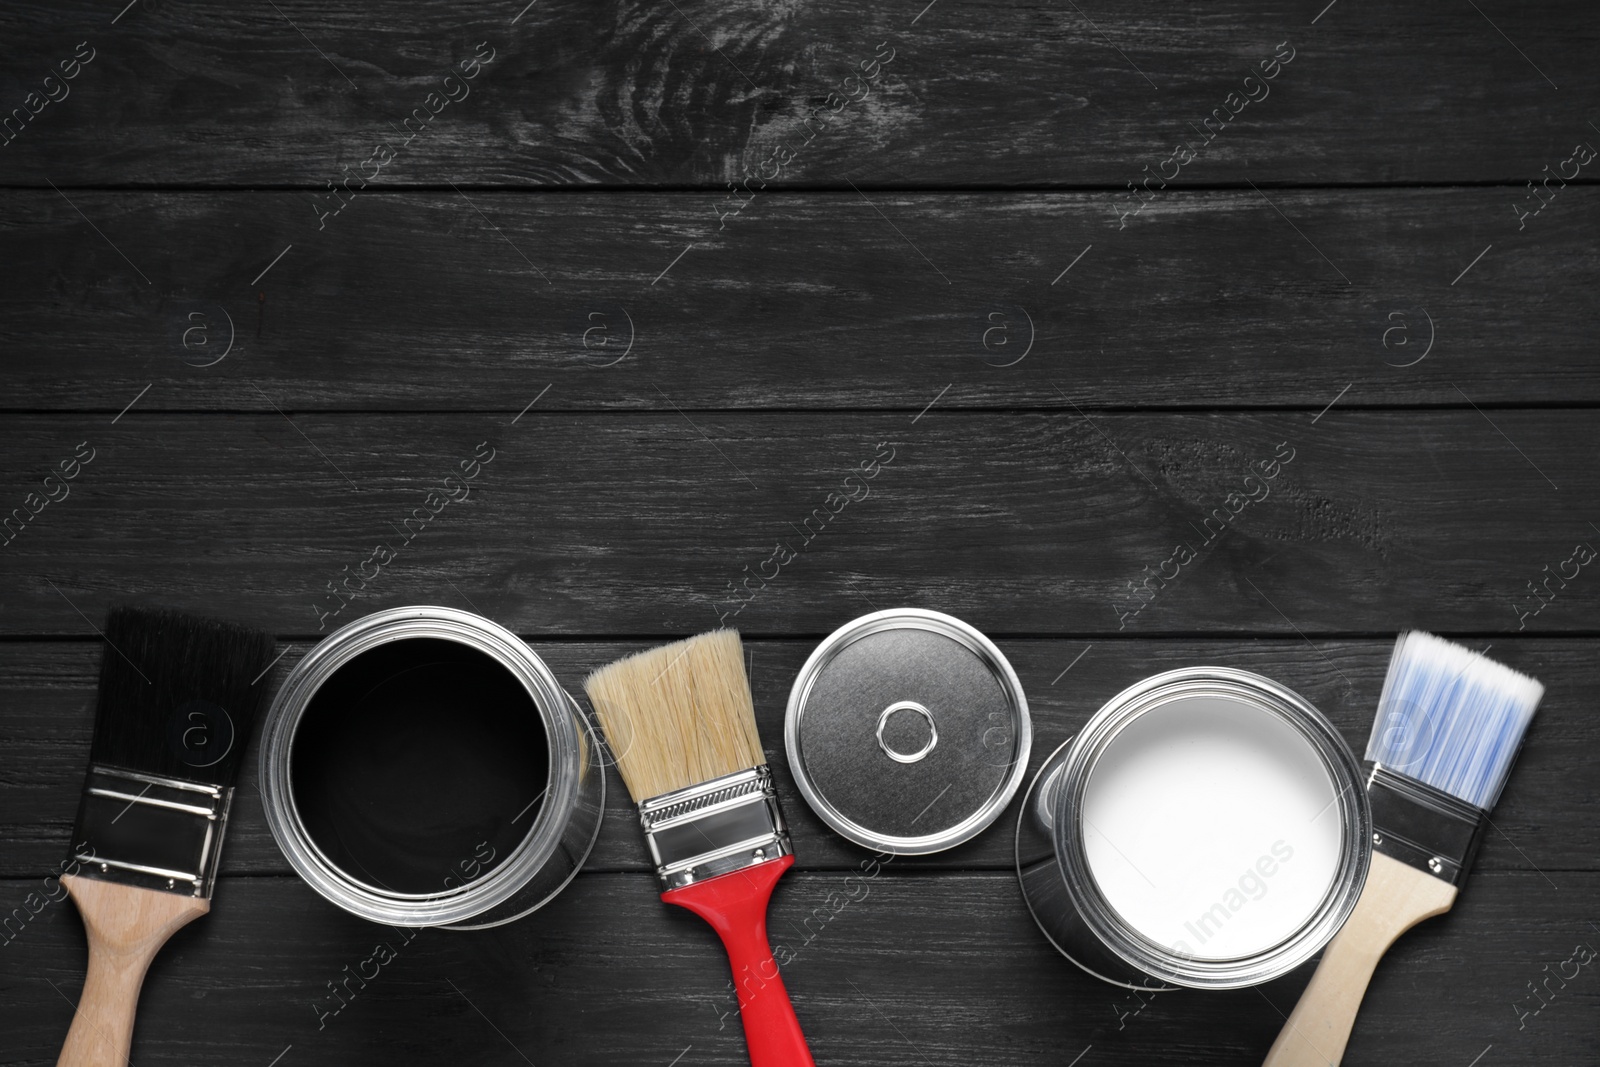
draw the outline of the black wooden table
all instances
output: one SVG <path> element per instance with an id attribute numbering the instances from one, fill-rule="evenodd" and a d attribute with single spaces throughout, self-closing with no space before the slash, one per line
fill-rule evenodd
<path id="1" fill-rule="evenodd" d="M 1540 677 L 1550 689 L 1460 904 L 1403 938 L 1378 970 L 1348 1053 L 1349 1064 L 1579 1064 L 1600 1062 L 1600 973 L 1543 984 L 1600 939 L 1600 828 L 1595 818 L 1600 575 L 1570 562 L 1600 540 L 1596 285 L 1600 285 L 1600 22 L 1587 2 L 1134 2 L 951 0 L 884 5 L 555 0 L 354 5 L 31 0 L 0 8 L 0 351 L 4 351 L 0 594 L 0 1064 L 53 1063 L 83 977 L 84 937 L 72 908 L 41 895 L 67 847 L 92 723 L 98 618 L 110 603 L 143 598 L 257 622 L 280 636 L 275 682 L 321 635 L 375 608 L 428 602 L 475 610 L 525 635 L 572 691 L 596 664 L 727 621 L 747 636 L 759 717 L 801 857 L 771 913 L 797 1007 L 821 1064 L 1257 1064 L 1309 973 L 1251 990 L 1136 997 L 1080 974 L 1035 931 L 1011 870 L 1015 805 L 978 840 L 938 856 L 893 859 L 847 900 L 841 882 L 871 856 L 828 832 L 803 803 L 783 762 L 781 716 L 791 679 L 820 636 L 865 611 L 908 604 L 957 614 L 996 638 L 1029 690 L 1039 763 L 1112 693 L 1157 669 L 1211 662 L 1261 671 L 1305 694 L 1362 748 L 1395 630 L 1427 627 Z M 136 1064 L 552 1063 L 739 1064 L 745 1051 L 722 955 L 698 919 L 660 905 L 620 782 L 589 867 L 549 909 L 493 934 L 385 930 L 338 912 L 292 874 L 265 827 L 252 766 L 245 772 L 212 916 L 177 935 L 150 973 L 132 1057 Z M 496 450 L 469 500 L 451 505 L 366 584 L 343 582 L 481 441 Z M 334 1015 L 329 992 L 381 942 L 396 956 Z M 1236 503 L 1252 463 L 1292 453 L 1267 498 Z M 831 499 L 849 469 L 892 450 L 867 498 Z M 761 564 L 800 528 L 819 530 L 774 579 Z M 1181 568 L 1167 561 L 1210 519 L 1222 532 Z"/>

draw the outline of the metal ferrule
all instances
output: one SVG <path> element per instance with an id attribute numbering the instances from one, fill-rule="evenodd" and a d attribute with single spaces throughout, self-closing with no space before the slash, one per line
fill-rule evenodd
<path id="1" fill-rule="evenodd" d="M 101 880 L 209 899 L 214 887 L 222 837 L 233 792 L 232 788 L 142 773 L 105 765 L 91 764 L 73 836 L 76 873 Z"/>
<path id="2" fill-rule="evenodd" d="M 793 853 L 790 838 L 777 802 L 770 769 L 762 765 L 647 799 L 639 805 L 640 818 L 663 891 L 678 888 Z"/>
<path id="3" fill-rule="evenodd" d="M 1367 791 L 1373 819 L 1373 848 L 1377 851 L 1459 887 L 1472 864 L 1488 822 L 1488 812 L 1445 792 L 1374 763 L 1368 780 Z"/>

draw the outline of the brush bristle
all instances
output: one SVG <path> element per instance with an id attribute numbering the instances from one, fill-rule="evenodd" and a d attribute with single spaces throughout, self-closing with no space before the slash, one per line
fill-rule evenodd
<path id="1" fill-rule="evenodd" d="M 1536 680 L 1463 647 L 1427 633 L 1413 631 L 1401 634 L 1394 650 L 1365 757 L 1487 811 L 1496 804 L 1545 687 Z"/>
<path id="2" fill-rule="evenodd" d="M 161 609 L 120 607 L 112 610 L 106 620 L 91 761 L 146 773 L 226 786 L 233 783 L 267 687 L 261 677 L 272 661 L 274 642 L 270 635 L 228 623 Z"/>
<path id="3" fill-rule="evenodd" d="M 627 789 L 635 803 L 764 763 L 738 632 L 724 629 L 639 653 L 597 670 L 584 683 Z"/>

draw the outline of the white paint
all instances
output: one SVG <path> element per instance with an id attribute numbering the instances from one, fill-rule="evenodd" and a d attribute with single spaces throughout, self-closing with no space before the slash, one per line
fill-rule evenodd
<path id="1" fill-rule="evenodd" d="M 1220 696 L 1182 696 L 1144 712 L 1116 734 L 1085 784 L 1082 833 L 1090 869 L 1104 896 L 1130 926 L 1169 950 L 1209 960 L 1238 958 L 1266 950 L 1292 935 L 1318 910 L 1334 879 L 1340 856 L 1341 820 L 1336 787 L 1315 750 L 1290 724 L 1251 704 Z"/>

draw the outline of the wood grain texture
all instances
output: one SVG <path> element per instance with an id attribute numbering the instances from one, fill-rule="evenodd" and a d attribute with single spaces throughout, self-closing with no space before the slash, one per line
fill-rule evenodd
<path id="1" fill-rule="evenodd" d="M 179 934 L 151 970 L 132 1061 L 160 1065 L 220 1061 L 266 1064 L 289 1048 L 282 1063 L 418 1062 L 623 1064 L 662 1067 L 683 1053 L 682 1063 L 745 1064 L 744 1044 L 721 948 L 700 919 L 658 901 L 650 874 L 585 874 L 541 913 L 488 934 L 405 933 L 366 923 L 323 902 L 296 878 L 225 878 L 207 921 Z M 786 950 L 785 978 L 819 1064 L 924 1065 L 1099 1063 L 1258 1065 L 1308 976 L 1309 967 L 1258 990 L 1165 992 L 1145 1001 L 1084 975 L 1053 951 L 1031 922 L 1010 872 L 904 875 L 892 866 L 867 881 L 845 883 L 841 872 L 788 875 L 772 903 L 772 939 Z M 1345 1062 L 1353 1067 L 1401 1062 L 1467 1064 L 1490 1043 L 1503 1062 L 1583 1064 L 1600 1055 L 1595 976 L 1586 968 L 1520 1029 L 1516 1003 L 1529 997 L 1524 985 L 1596 937 L 1580 916 L 1600 891 L 1600 874 L 1565 874 L 1558 892 L 1532 872 L 1478 872 L 1449 915 L 1421 925 L 1396 944 L 1376 975 Z M 51 1063 L 82 972 L 82 934 L 69 908 L 56 908 L 0 952 L 0 1014 L 9 1066 Z M 394 956 L 379 965 L 374 948 L 381 942 Z"/>
<path id="2" fill-rule="evenodd" d="M 1600 361 L 1595 360 L 1600 210 L 1593 168 L 1529 189 L 1593 144 L 1600 30 L 1587 4 L 1245 2 L 790 4 L 560 0 L 229 6 L 182 0 L 23 2 L 0 7 L 0 530 L 0 1067 L 52 1063 L 83 977 L 84 934 L 58 883 L 89 745 L 98 644 L 90 622 L 128 598 L 239 616 L 277 632 L 288 652 L 262 685 L 275 685 L 321 633 L 382 606 L 436 602 L 478 611 L 530 638 L 571 692 L 596 664 L 727 621 L 745 631 L 758 716 L 799 855 L 770 917 L 800 1018 L 821 1064 L 1258 1064 L 1310 976 L 1310 967 L 1261 989 L 1138 998 L 1082 975 L 1050 949 L 1028 918 L 1012 874 L 1015 808 L 968 845 L 846 882 L 870 856 L 825 829 L 797 794 L 779 740 L 788 684 L 819 637 L 860 613 L 901 603 L 952 612 L 996 637 L 1026 685 L 1036 726 L 1032 770 L 1117 690 L 1160 669 L 1211 662 L 1260 671 L 1306 694 L 1360 750 L 1397 628 L 1438 629 L 1544 680 L 1549 691 L 1459 903 L 1398 941 L 1375 973 L 1345 1063 L 1590 1065 L 1600 1059 L 1600 978 L 1549 978 L 1598 942 L 1600 586 L 1574 546 L 1600 539 Z M 394 931 L 347 917 L 290 874 L 266 827 L 250 761 L 234 809 L 213 916 L 178 935 L 154 963 L 131 1059 L 137 1064 L 745 1064 L 723 953 L 697 918 L 660 904 L 620 782 L 589 866 L 546 912 L 488 935 Z M 496 451 L 458 503 L 427 496 L 487 441 Z M 327 587 L 369 567 L 379 540 L 400 548 L 348 605 Z M 1290 46 L 1267 96 L 1243 104 L 1247 70 Z M 1264 486 L 1258 466 L 1283 446 L 1295 454 Z M 772 578 L 774 542 L 803 546 Z M 844 477 L 894 449 L 869 483 Z"/>
<path id="3" fill-rule="evenodd" d="M 376 12 L 297 0 L 250 8 L 145 0 L 115 21 L 104 4 L 8 4 L 0 23 L 9 51 L 30 61 L 11 65 L 3 105 L 14 108 L 83 40 L 96 51 L 59 104 L 46 104 L 4 151 L 6 182 L 306 185 L 317 187 L 364 159 L 484 40 L 496 51 L 463 100 L 442 107 L 425 137 L 382 175 L 392 184 L 643 185 L 670 183 L 722 188 L 783 143 L 805 146 L 781 178 L 791 184 L 1092 184 L 1120 189 L 1163 161 L 1235 92 L 1249 91 L 1243 80 L 1286 41 L 1295 57 L 1181 173 L 1181 182 L 1528 181 L 1590 134 L 1582 104 L 1600 87 L 1599 34 L 1582 0 L 1524 6 L 1429 3 L 1397 9 L 1243 0 L 1183 9 L 1154 0 L 1112 5 L 1046 5 L 1020 0 L 865 7 L 836 0 L 804 6 L 689 2 L 664 7 L 637 0 L 543 0 L 535 5 L 417 0 Z M 894 57 L 871 82 L 845 83 L 883 44 Z M 830 124 L 806 144 L 807 116 L 839 107 Z"/>
<path id="4" fill-rule="evenodd" d="M 1448 911 L 1458 895 L 1458 887 L 1376 851 L 1357 907 L 1327 947 L 1308 984 L 1272 1046 L 1263 1067 L 1335 1067 L 1340 1063 L 1356 1023 L 1358 1012 L 1377 966 L 1396 939 L 1417 923 Z"/>
<path id="5" fill-rule="evenodd" d="M 1028 693 L 1035 735 L 1030 775 L 1110 697 L 1142 676 L 1181 666 L 1217 664 L 1264 673 L 1305 695 L 1331 719 L 1358 754 L 1364 750 L 1392 646 L 1392 640 L 1317 640 L 1314 646 L 1292 637 L 1254 639 L 999 639 Z M 1591 815 L 1600 797 L 1600 723 L 1592 713 L 1592 694 L 1600 689 L 1600 659 L 1594 639 L 1494 638 L 1494 656 L 1543 680 L 1549 688 L 1477 859 L 1476 870 L 1544 871 L 1555 884 L 1565 884 L 1567 870 L 1600 870 L 1600 829 Z M 10 754 L 0 788 L 0 876 L 44 878 L 66 857 L 92 726 L 98 648 L 94 642 L 18 641 L 0 643 L 0 751 Z M 843 840 L 818 820 L 794 786 L 781 738 L 788 691 L 815 640 L 747 640 L 758 723 L 802 870 L 852 870 L 872 854 Z M 244 765 L 221 859 L 225 875 L 291 873 L 264 822 L 253 751 Z M 634 809 L 614 771 L 608 769 L 607 811 L 587 871 L 646 871 L 650 869 Z M 895 870 L 1011 869 L 1014 863 L 1015 801 L 985 834 L 949 852 L 894 860 Z M 534 641 L 533 646 L 571 693 L 581 696 L 581 679 L 594 667 L 645 647 L 645 641 Z M 263 684 L 275 686 L 310 646 L 297 640 Z M 28 904 L 21 889 L 0 902 L 0 920 Z"/>
<path id="6" fill-rule="evenodd" d="M 1597 537 L 1586 503 L 1600 488 L 1593 410 L 1378 412 L 1087 415 L 1064 406 L 1042 413 L 664 413 L 577 417 L 535 409 L 524 415 L 283 415 L 256 393 L 255 413 L 207 416 L 156 414 L 10 417 L 0 476 L 24 518 L 49 489 L 43 479 L 85 441 L 95 454 L 58 502 L 43 504 L 6 546 L 0 633 L 81 635 L 112 600 L 145 597 L 200 611 L 221 605 L 281 635 L 326 633 L 360 610 L 439 600 L 471 604 L 519 632 L 539 636 L 633 633 L 677 638 L 726 622 L 752 634 L 823 634 L 875 604 L 947 608 L 987 632 L 1019 634 L 1390 633 L 1404 626 L 1491 633 L 1593 631 L 1600 586 L 1570 561 L 1576 545 Z M 493 457 L 451 503 L 428 492 L 480 451 Z M 781 566 L 772 557 L 780 541 L 796 554 Z M 394 558 L 373 561 L 381 542 Z"/>
<path id="7" fill-rule="evenodd" d="M 539 410 L 890 408 L 917 413 L 948 386 L 941 408 L 1174 407 L 1346 406 L 1600 403 L 1594 292 L 1600 285 L 1600 190 L 1569 187 L 1519 231 L 1509 188 L 1199 192 L 1163 194 L 1125 225 L 1110 194 L 759 194 L 723 228 L 721 193 L 542 196 L 464 192 L 355 196 L 340 214 L 323 220 L 312 192 L 286 193 L 14 193 L 0 202 L 0 348 L 12 354 L 0 407 L 19 409 L 196 410 L 497 410 L 514 414 L 549 384 Z"/>

